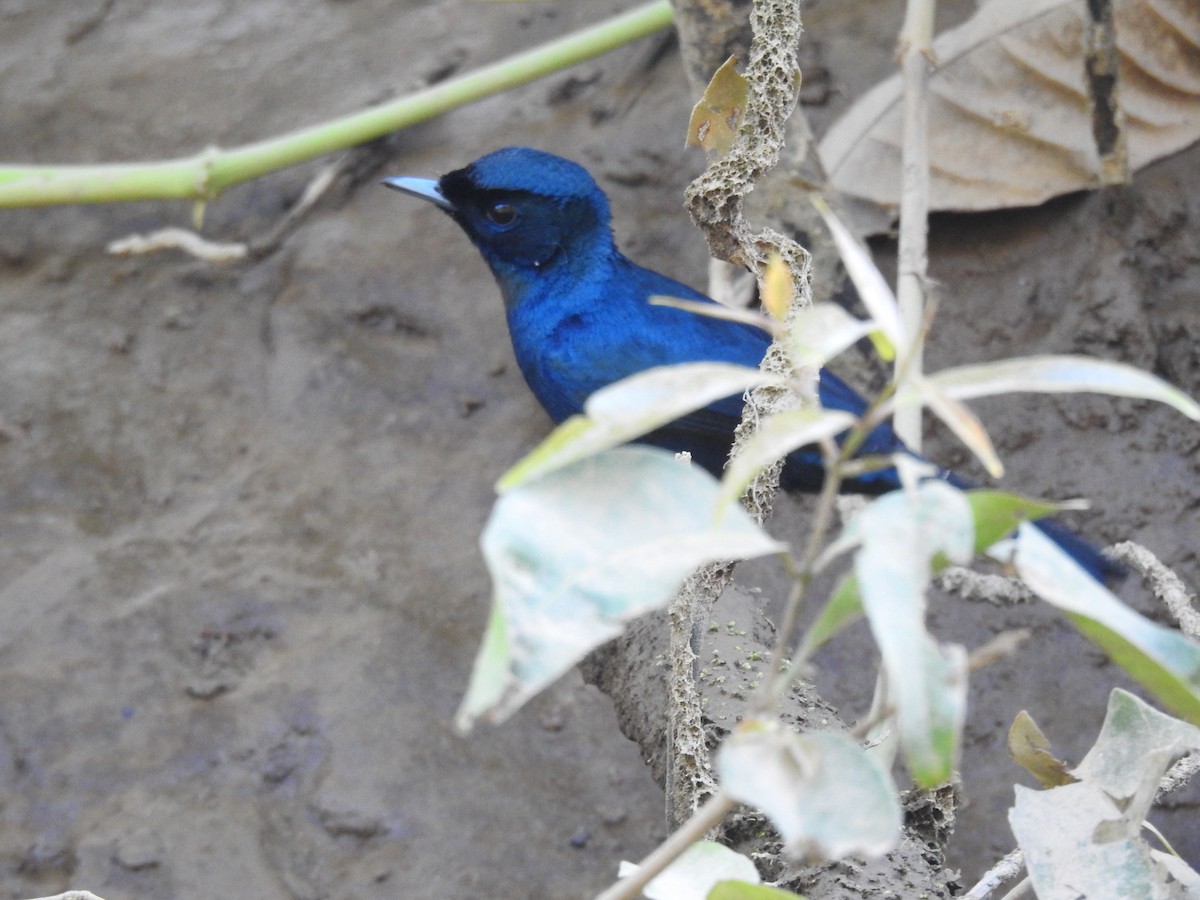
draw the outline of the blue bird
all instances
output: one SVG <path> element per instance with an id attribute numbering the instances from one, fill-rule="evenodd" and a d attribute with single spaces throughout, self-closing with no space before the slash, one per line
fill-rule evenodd
<path id="1" fill-rule="evenodd" d="M 607 197 L 583 167 L 553 154 L 515 146 L 496 151 L 436 180 L 406 177 L 384 179 L 383 185 L 434 203 L 459 224 L 483 256 L 500 287 L 516 359 L 529 388 L 556 423 L 582 411 L 586 398 L 606 385 L 654 366 L 714 360 L 757 367 L 770 343 L 767 334 L 750 326 L 647 303 L 650 296 L 665 295 L 706 303 L 716 302 L 679 282 L 629 261 L 615 246 Z M 641 439 L 646 443 L 690 455 L 694 461 L 718 477 L 723 469 L 742 410 L 742 398 L 736 395 L 685 416 Z M 1057 522 L 1043 520 L 1038 526 L 1099 581 L 1120 571 L 1088 542 Z M 821 454 L 816 447 L 804 447 L 788 455 L 781 480 L 786 490 L 819 491 L 824 473 Z M 866 400 L 829 370 L 821 369 L 817 393 L 822 406 L 860 415 L 868 408 Z M 883 469 L 843 482 L 844 491 L 876 495 L 900 487 L 895 469 Z M 909 452 L 886 421 L 875 428 L 858 452 L 863 455 Z M 941 475 L 960 488 L 970 484 L 945 469 Z"/>

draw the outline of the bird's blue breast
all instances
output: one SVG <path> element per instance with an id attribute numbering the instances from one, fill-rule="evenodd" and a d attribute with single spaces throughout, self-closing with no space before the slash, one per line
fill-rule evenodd
<path id="1" fill-rule="evenodd" d="M 637 266 L 617 256 L 606 265 L 602 276 L 585 279 L 548 279 L 507 310 L 516 359 L 532 391 L 556 422 L 581 411 L 586 398 L 600 388 L 651 367 L 697 361 L 718 361 L 757 366 L 769 344 L 766 335 L 757 330 L 649 303 L 652 296 L 665 295 L 712 303 L 706 297 L 676 281 Z"/>

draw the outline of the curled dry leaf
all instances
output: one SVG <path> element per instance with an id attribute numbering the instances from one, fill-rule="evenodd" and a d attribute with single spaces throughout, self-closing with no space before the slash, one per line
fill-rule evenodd
<path id="1" fill-rule="evenodd" d="M 701 147 L 708 156 L 722 157 L 728 153 L 744 118 L 748 100 L 749 83 L 736 69 L 736 57 L 731 56 L 714 74 L 701 98 L 694 107 L 689 122 L 686 145 Z"/>
<path id="2" fill-rule="evenodd" d="M 1020 710 L 1009 729 L 1007 742 L 1010 755 L 1014 760 L 1036 778 L 1044 789 L 1073 783 L 1079 780 L 1069 773 L 1067 764 L 1053 756 L 1051 743 L 1027 711 Z"/>
<path id="3" fill-rule="evenodd" d="M 1103 92 L 1099 84 L 1089 85 L 1086 56 L 1093 27 L 1085 0 L 990 0 L 969 22 L 938 37 L 933 46 L 938 68 L 930 80 L 931 209 L 977 210 L 1037 204 L 1063 193 L 1097 187 L 1112 179 L 1095 139 L 1092 96 Z M 1115 125 L 1122 130 L 1130 173 L 1200 140 L 1200 5 L 1193 0 L 1112 0 L 1117 59 Z M 874 87 L 831 128 L 818 148 L 833 188 L 888 207 L 899 203 L 902 85 L 898 75 Z"/>

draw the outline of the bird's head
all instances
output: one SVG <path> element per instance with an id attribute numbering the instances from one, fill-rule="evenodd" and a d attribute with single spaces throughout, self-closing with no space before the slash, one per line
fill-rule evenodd
<path id="1" fill-rule="evenodd" d="M 463 228 L 490 265 L 509 305 L 520 299 L 521 292 L 546 275 L 565 268 L 585 278 L 587 266 L 613 251 L 608 200 L 589 173 L 578 164 L 545 152 L 519 146 L 495 151 L 436 180 L 404 177 L 384 179 L 384 185 L 431 202 L 443 209 Z"/>

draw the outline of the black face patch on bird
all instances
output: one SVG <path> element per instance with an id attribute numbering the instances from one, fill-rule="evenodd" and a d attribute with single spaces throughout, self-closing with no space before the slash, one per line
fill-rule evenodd
<path id="1" fill-rule="evenodd" d="M 519 163 L 522 157 L 515 152 L 499 151 L 470 166 L 448 173 L 439 180 L 438 188 L 450 205 L 449 212 L 493 266 L 546 268 L 573 245 L 592 241 L 600 229 L 609 240 L 607 204 L 591 179 L 580 167 L 589 189 L 584 193 L 551 194 L 529 188 L 532 182 L 529 169 Z M 585 186 L 578 177 L 550 178 L 551 182 L 566 181 L 578 188 Z M 508 163 L 501 169 L 497 164 L 497 155 Z"/>

